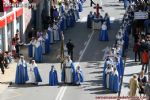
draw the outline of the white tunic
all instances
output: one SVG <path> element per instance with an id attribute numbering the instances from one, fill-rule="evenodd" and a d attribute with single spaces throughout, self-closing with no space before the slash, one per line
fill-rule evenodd
<path id="1" fill-rule="evenodd" d="M 54 39 L 55 41 L 59 40 L 59 39 L 58 26 L 56 25 L 54 25 L 53 28 Z"/>
<path id="2" fill-rule="evenodd" d="M 65 76 L 65 82 L 68 83 L 72 83 L 73 79 L 72 81 L 72 71 L 71 66 L 72 60 L 68 61 L 66 61 Z"/>
<path id="3" fill-rule="evenodd" d="M 36 77 L 35 79 L 34 68 L 38 65 L 34 64 L 31 64 L 31 66 L 29 66 L 28 71 L 29 69 L 28 73 L 29 77 L 29 81 L 27 82 L 32 83 L 36 83 Z"/>
<path id="4" fill-rule="evenodd" d="M 48 29 L 50 32 L 50 43 L 53 43 L 54 41 L 53 31 L 52 30 L 50 26 Z"/>
<path id="5" fill-rule="evenodd" d="M 106 88 L 109 88 L 109 80 L 110 76 L 109 73 L 112 72 L 112 68 L 108 69 L 106 67 L 106 72 L 105 70 L 106 74 Z"/>
<path id="6" fill-rule="evenodd" d="M 45 54 L 45 41 L 43 37 L 41 35 L 38 39 L 39 43 L 40 42 L 42 46 L 42 53 Z"/>

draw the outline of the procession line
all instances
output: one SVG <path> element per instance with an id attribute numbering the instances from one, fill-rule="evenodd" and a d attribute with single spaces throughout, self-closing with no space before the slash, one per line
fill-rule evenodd
<path id="1" fill-rule="evenodd" d="M 80 57 L 79 58 L 78 62 L 80 62 L 88 46 L 89 45 L 93 35 L 94 35 L 94 30 L 93 30 L 91 35 L 90 36 L 88 42 L 87 40 L 87 44 L 84 49 Z"/>
<path id="2" fill-rule="evenodd" d="M 61 87 L 59 92 L 55 100 L 59 100 L 61 94 L 64 89 L 64 87 Z"/>
<path id="3" fill-rule="evenodd" d="M 79 57 L 78 62 L 80 62 L 88 46 L 89 45 L 93 35 L 94 35 L 94 29 L 89 37 L 89 40 L 88 40 L 86 45 L 82 52 L 81 56 Z M 67 90 L 67 86 L 63 87 L 62 86 L 55 100 L 62 100 L 63 97 L 66 90 Z"/>

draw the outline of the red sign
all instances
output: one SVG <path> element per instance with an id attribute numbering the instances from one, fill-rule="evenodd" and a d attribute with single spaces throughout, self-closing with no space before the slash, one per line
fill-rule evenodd
<path id="1" fill-rule="evenodd" d="M 5 25 L 5 19 L 0 19 L 0 28 L 4 27 Z"/>
<path id="2" fill-rule="evenodd" d="M 16 17 L 20 17 L 23 13 L 23 8 L 22 8 L 17 11 L 16 12 Z"/>
<path id="3" fill-rule="evenodd" d="M 14 19 L 14 13 L 13 13 L 8 16 L 7 17 L 7 24 L 11 23 Z"/>

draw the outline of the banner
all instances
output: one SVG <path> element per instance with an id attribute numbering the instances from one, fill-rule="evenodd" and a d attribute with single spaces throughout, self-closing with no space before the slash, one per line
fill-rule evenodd
<path id="1" fill-rule="evenodd" d="M 148 19 L 148 13 L 146 12 L 134 12 L 134 19 Z"/>

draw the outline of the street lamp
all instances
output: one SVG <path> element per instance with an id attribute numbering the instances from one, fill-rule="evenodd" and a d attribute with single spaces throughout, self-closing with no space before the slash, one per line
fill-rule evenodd
<path id="1" fill-rule="evenodd" d="M 60 52 L 61 64 L 61 69 L 63 69 L 64 59 L 64 35 L 62 30 L 61 35 L 61 45 L 60 49 L 61 47 Z"/>

